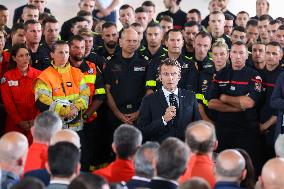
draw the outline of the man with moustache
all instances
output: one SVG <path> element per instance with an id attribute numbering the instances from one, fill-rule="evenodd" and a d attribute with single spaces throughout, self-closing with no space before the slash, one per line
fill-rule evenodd
<path id="1" fill-rule="evenodd" d="M 116 24 L 115 24 L 111 22 L 105 22 L 102 26 L 102 34 L 103 46 L 98 46 L 95 50 L 96 53 L 103 57 L 107 60 L 110 60 L 113 55 L 118 52 L 119 48 L 118 45 L 118 41 L 119 35 L 118 33 Z"/>
<path id="2" fill-rule="evenodd" d="M 194 55 L 194 50 L 193 43 L 197 34 L 200 32 L 201 28 L 201 26 L 197 23 L 199 22 L 193 21 L 188 21 L 184 26 L 183 33 L 184 41 L 185 43 L 183 48 L 183 52 L 186 56 L 191 57 Z"/>

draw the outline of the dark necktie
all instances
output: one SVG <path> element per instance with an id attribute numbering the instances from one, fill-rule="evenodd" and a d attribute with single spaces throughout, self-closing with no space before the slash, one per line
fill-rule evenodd
<path id="1" fill-rule="evenodd" d="M 170 106 L 175 106 L 177 110 L 178 108 L 178 103 L 176 95 L 173 93 L 172 92 L 169 96 L 169 100 Z"/>

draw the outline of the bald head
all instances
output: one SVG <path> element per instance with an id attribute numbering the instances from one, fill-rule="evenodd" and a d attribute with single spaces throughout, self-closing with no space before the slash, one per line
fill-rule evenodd
<path id="1" fill-rule="evenodd" d="M 284 187 L 284 174 L 282 173 L 284 169 L 284 159 L 282 158 L 274 158 L 266 162 L 266 163 L 263 167 L 261 175 L 261 179 L 262 187 L 264 189 L 283 189 Z"/>
<path id="2" fill-rule="evenodd" d="M 28 150 L 28 141 L 26 137 L 22 134 L 18 132 L 9 132 L 2 136 L 0 140 L 0 163 L 2 167 L 6 167 L 10 170 L 7 170 L 13 172 L 16 174 L 20 174 L 22 171 L 25 163 Z"/>
<path id="3" fill-rule="evenodd" d="M 237 150 L 229 149 L 230 150 L 225 150 L 220 153 L 217 158 L 216 163 L 216 167 L 217 181 L 219 177 L 220 182 L 221 181 L 240 181 L 241 178 L 245 169 L 245 160 L 241 154 Z"/>
<path id="4" fill-rule="evenodd" d="M 216 137 L 214 125 L 208 122 L 204 121 L 198 121 L 192 123 L 187 127 L 186 134 L 186 141 L 192 152 L 196 153 L 200 153 L 202 154 L 206 153 L 211 152 L 214 150 L 214 146 L 216 139 Z"/>
<path id="5" fill-rule="evenodd" d="M 137 32 L 132 28 L 127 28 L 129 29 L 124 29 L 121 35 L 121 39 L 119 40 L 120 46 L 122 50 L 122 55 L 124 58 L 128 58 L 132 57 L 134 53 L 139 46 L 139 38 Z M 128 57 L 125 57 L 126 56 Z"/>
<path id="6" fill-rule="evenodd" d="M 80 140 L 79 136 L 78 135 L 75 131 L 68 129 L 63 129 L 65 130 L 58 131 L 51 139 L 50 145 L 53 145 L 59 142 L 69 142 L 73 144 L 77 147 L 79 148 L 81 147 Z"/>

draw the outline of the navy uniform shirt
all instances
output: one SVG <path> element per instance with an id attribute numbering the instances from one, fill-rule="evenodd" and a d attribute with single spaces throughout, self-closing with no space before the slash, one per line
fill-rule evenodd
<path id="1" fill-rule="evenodd" d="M 214 72 L 215 68 L 214 69 L 213 59 L 208 55 L 203 59 L 205 60 L 199 61 L 193 56 L 193 60 L 197 66 L 198 70 L 198 71 L 202 71 L 206 69 L 212 72 Z"/>
<path id="2" fill-rule="evenodd" d="M 172 14 L 169 10 L 167 11 L 161 12 L 158 14 L 156 19 L 159 21 L 161 20 L 162 16 L 166 16 L 165 15 L 172 17 L 170 18 L 173 18 L 173 24 L 174 28 L 178 29 L 182 29 L 183 28 L 185 23 L 186 23 L 186 18 L 187 14 L 181 10 L 179 9 L 176 13 Z"/>
<path id="3" fill-rule="evenodd" d="M 40 44 L 36 52 L 31 52 L 30 50 L 31 59 L 32 63 L 32 67 L 39 70 L 43 70 L 50 66 L 51 65 L 51 61 L 49 53 L 49 50 L 46 49 L 43 44 Z"/>
<path id="4" fill-rule="evenodd" d="M 229 50 L 231 47 L 232 43 L 229 36 L 225 34 L 224 34 L 220 37 L 215 39 L 211 34 L 212 38 L 212 40 L 211 44 L 213 44 L 218 40 L 216 39 L 223 38 L 228 46 Z"/>
<path id="5" fill-rule="evenodd" d="M 194 92 L 196 91 L 197 85 L 197 81 L 198 75 L 196 66 L 192 60 L 192 58 L 185 56 L 181 54 L 177 60 L 180 64 L 181 68 L 181 78 L 178 84 L 178 88 L 190 90 Z M 159 57 L 152 60 L 149 64 L 149 65 L 146 78 L 146 87 L 147 89 L 151 89 L 154 91 L 161 88 L 161 84 L 158 80 L 158 68 L 162 60 L 168 58 L 168 54 L 164 54 Z"/>
<path id="6" fill-rule="evenodd" d="M 219 99 L 222 93 L 231 96 L 242 96 L 247 95 L 257 104 L 261 97 L 261 90 L 262 92 L 261 84 L 262 80 L 260 74 L 251 68 L 246 66 L 240 70 L 233 70 L 230 66 L 228 69 L 224 69 L 217 73 L 215 77 L 212 82 L 212 86 L 210 90 L 209 99 L 207 100 L 215 99 Z M 239 112 L 222 112 L 214 111 L 214 118 L 212 118 L 214 122 L 219 125 L 234 127 L 238 129 L 243 126 L 244 127 L 249 123 L 254 123 L 258 122 L 258 115 L 257 111 L 256 107 Z"/>
<path id="7" fill-rule="evenodd" d="M 146 59 L 149 63 L 152 59 L 157 58 L 166 53 L 167 53 L 168 50 L 161 45 L 155 54 L 151 54 L 151 53 L 148 49 L 147 47 L 146 47 L 139 49 L 138 53 L 145 58 L 145 61 Z"/>
<path id="8" fill-rule="evenodd" d="M 103 57 L 94 52 L 94 50 L 91 50 L 90 54 L 86 57 L 84 58 L 88 61 L 95 63 L 100 69 L 101 70 L 103 71 L 104 67 L 105 69 L 106 63 L 106 59 Z"/>
<path id="9" fill-rule="evenodd" d="M 261 75 L 262 79 L 263 100 L 263 103 L 260 110 L 260 122 L 263 123 L 265 122 L 273 115 L 277 116 L 277 112 L 273 109 L 270 106 L 270 99 L 275 86 L 276 81 L 279 75 L 283 72 L 283 68 L 280 67 L 282 66 L 278 66 L 277 68 L 272 71 L 267 70 L 266 68 L 263 70 L 259 71 Z"/>
<path id="10" fill-rule="evenodd" d="M 95 52 L 102 57 L 103 57 L 107 60 L 110 60 L 113 55 L 114 57 L 114 54 L 119 53 L 121 50 L 119 46 L 116 46 L 115 50 L 116 51 L 112 54 L 109 53 L 104 45 L 99 45 L 98 47 L 97 45 L 95 49 L 94 47 L 94 52 Z"/>
<path id="11" fill-rule="evenodd" d="M 108 62 L 104 72 L 105 84 L 112 86 L 110 91 L 119 110 L 123 113 L 132 113 L 138 110 L 141 103 L 142 99 L 145 94 L 145 82 L 147 67 L 147 62 L 140 55 L 136 54 L 131 58 L 126 59 L 121 56 L 121 54 L 117 54 L 111 58 Z"/>

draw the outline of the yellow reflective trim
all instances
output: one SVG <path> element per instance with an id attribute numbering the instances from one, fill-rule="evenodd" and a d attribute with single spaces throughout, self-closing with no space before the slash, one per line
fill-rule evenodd
<path id="1" fill-rule="evenodd" d="M 84 78 L 86 83 L 90 83 L 94 84 L 96 80 L 96 75 L 85 75 Z"/>
<path id="2" fill-rule="evenodd" d="M 156 81 L 154 80 L 149 80 L 147 81 L 146 82 L 146 86 L 155 87 L 156 85 Z"/>
<path id="3" fill-rule="evenodd" d="M 204 94 L 197 93 L 196 95 L 196 99 L 201 100 L 202 101 L 204 105 L 208 106 L 208 100 L 205 99 Z"/>
<path id="4" fill-rule="evenodd" d="M 46 85 L 43 81 L 39 80 L 36 82 L 35 91 L 41 90 L 45 90 L 51 92 L 52 92 L 52 89 L 47 86 L 49 85 Z"/>
<path id="5" fill-rule="evenodd" d="M 106 92 L 104 88 L 99 88 L 95 90 L 95 95 L 104 94 L 106 94 Z"/>
<path id="6" fill-rule="evenodd" d="M 66 99 L 64 100 L 70 100 L 71 101 L 76 100 L 79 96 L 79 94 L 71 94 L 73 95 L 59 96 L 52 96 L 53 101 L 54 100 L 58 99 L 62 100 Z"/>

